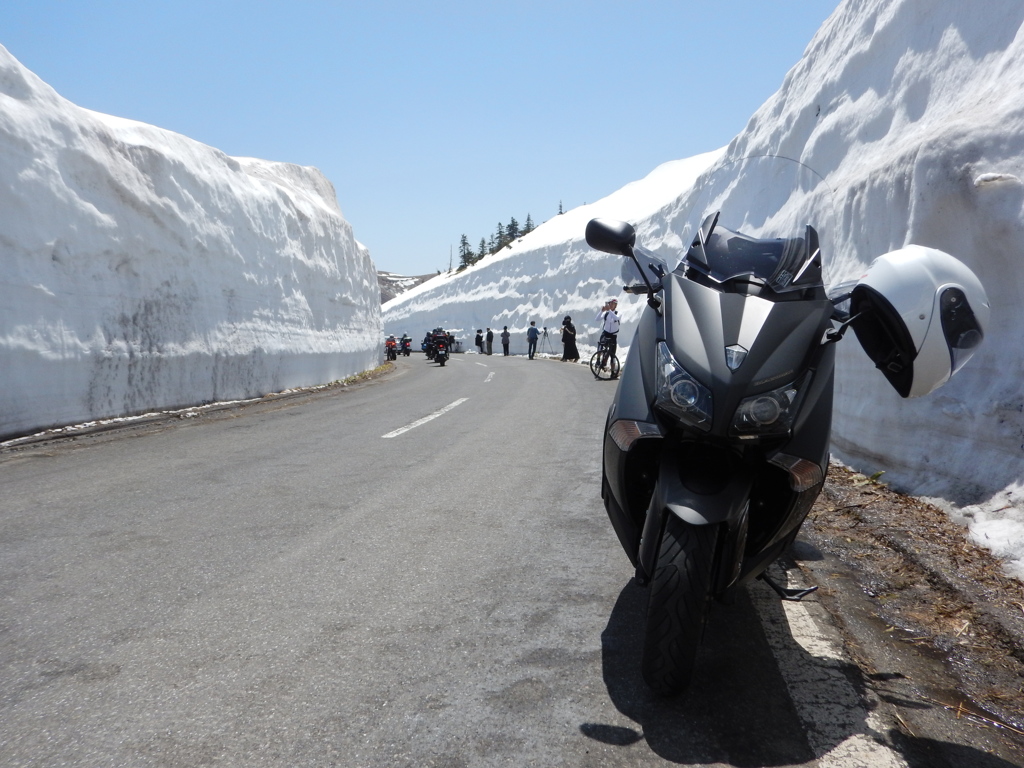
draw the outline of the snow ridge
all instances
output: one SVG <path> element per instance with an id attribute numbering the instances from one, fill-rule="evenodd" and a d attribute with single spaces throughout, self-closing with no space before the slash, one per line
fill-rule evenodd
<path id="1" fill-rule="evenodd" d="M 526 331 L 531 321 L 548 330 L 553 349 L 561 354 L 560 329 L 564 315 L 572 316 L 581 355 L 589 357 L 601 332 L 592 320 L 608 297 L 620 297 L 622 258 L 590 250 L 582 237 L 587 222 L 595 216 L 630 220 L 638 229 L 638 240 L 654 250 L 678 254 L 681 244 L 678 234 L 665 229 L 658 213 L 690 189 L 698 175 L 722 155 L 723 149 L 661 165 L 645 177 L 596 202 L 567 211 L 547 221 L 513 243 L 460 272 L 437 276 L 383 304 L 382 309 L 386 331 L 421 338 L 428 329 L 440 326 L 454 332 L 470 348 L 475 329 L 489 327 L 497 332 L 507 325 L 512 334 L 510 352 L 523 355 L 527 350 Z M 628 339 L 642 306 L 635 301 L 621 304 L 621 313 L 626 329 L 619 338 Z M 548 351 L 544 339 L 538 348 Z"/>
<path id="2" fill-rule="evenodd" d="M 332 184 L 315 169 L 248 158 L 235 158 L 173 132 L 76 107 L 0 48 L 0 398 L 0 438 L 69 423 L 222 400 L 232 400 L 339 379 L 376 365 L 381 314 L 374 266 L 339 210 Z"/>

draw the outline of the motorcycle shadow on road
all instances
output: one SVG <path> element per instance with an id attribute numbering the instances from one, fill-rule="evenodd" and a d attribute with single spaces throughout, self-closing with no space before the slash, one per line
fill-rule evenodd
<path id="1" fill-rule="evenodd" d="M 655 696 L 645 685 L 640 674 L 647 590 L 630 581 L 619 595 L 602 636 L 603 677 L 614 706 L 641 727 L 639 731 L 619 726 L 584 724 L 581 729 L 586 736 L 608 744 L 626 746 L 642 739 L 662 758 L 685 764 L 722 762 L 738 766 L 794 765 L 815 759 L 767 642 L 757 613 L 746 591 L 741 589 L 733 606 L 715 605 L 704 638 L 695 678 L 687 692 L 674 701 Z"/>
<path id="2" fill-rule="evenodd" d="M 586 723 L 579 727 L 585 736 L 609 745 L 626 748 L 642 740 L 662 759 L 685 764 L 721 763 L 738 767 L 799 765 L 820 758 L 856 734 L 882 737 L 869 729 L 864 708 L 852 707 L 848 717 L 820 729 L 801 720 L 761 622 L 789 627 L 781 601 L 765 600 L 758 614 L 749 591 L 768 587 L 758 582 L 739 590 L 733 605 L 714 605 L 691 687 L 674 701 L 655 696 L 645 685 L 640 674 L 647 591 L 631 580 L 621 591 L 602 636 L 602 673 L 612 704 L 640 727 Z M 1010 763 L 971 748 L 889 732 L 888 736 L 910 766 L 973 766 L 979 768 L 1010 768 Z M 818 659 L 805 651 L 786 631 L 785 642 L 791 663 L 796 648 L 796 663 L 837 669 L 835 661 Z M 868 681 L 856 665 L 843 661 L 837 670 L 849 681 L 855 698 L 862 702 Z M 807 738 L 808 727 L 815 727 L 816 743 L 813 749 Z M 822 696 L 822 691 L 806 690 L 806 697 Z"/>

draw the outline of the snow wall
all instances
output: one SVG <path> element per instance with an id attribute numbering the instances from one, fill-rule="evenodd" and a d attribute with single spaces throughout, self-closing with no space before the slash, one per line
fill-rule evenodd
<path id="1" fill-rule="evenodd" d="M 618 293 L 620 260 L 591 251 L 583 241 L 584 223 L 596 215 L 624 219 L 638 226 L 638 241 L 678 261 L 694 198 L 694 182 L 704 167 L 751 155 L 776 154 L 800 160 L 822 175 L 831 189 L 837 224 L 830 279 L 856 278 L 875 256 L 913 242 L 949 251 L 973 268 L 986 287 L 992 310 L 985 343 L 968 365 L 942 389 L 920 400 L 902 400 L 873 367 L 851 334 L 839 347 L 833 454 L 864 472 L 882 471 L 895 488 L 937 500 L 971 528 L 972 538 L 1007 559 L 1009 571 L 1024 578 L 1024 392 L 1024 363 L 1019 334 L 1024 324 L 1024 185 L 1024 5 L 1017 0 L 989 0 L 983 14 L 971 5 L 944 0 L 846 0 L 823 25 L 782 84 L 723 152 L 661 166 L 648 178 L 548 222 L 509 248 L 454 276 L 441 276 L 383 305 L 385 329 L 420 336 L 426 328 L 441 324 L 465 335 L 486 326 L 515 329 L 513 351 L 523 351 L 528 320 L 557 329 L 564 314 L 575 316 L 584 356 L 598 337 L 596 325 L 583 329 L 608 295 L 618 294 L 624 321 L 621 342 L 630 340 L 643 300 Z"/>
<path id="2" fill-rule="evenodd" d="M 227 155 L 171 131 L 82 109 L 68 102 L 0 47 L 0 438 L 99 418 L 259 396 L 267 393 L 333 381 L 376 366 L 380 353 L 380 305 L 374 265 L 339 209 L 332 184 L 315 169 Z"/>
<path id="3" fill-rule="evenodd" d="M 541 339 L 538 349 L 545 354 L 549 348 L 561 355 L 560 328 L 566 314 L 573 318 L 581 357 L 589 360 L 601 331 L 593 319 L 611 296 L 623 301 L 620 273 L 623 258 L 594 251 L 582 239 L 588 220 L 599 216 L 642 222 L 638 242 L 650 243 L 650 217 L 679 197 L 680 191 L 691 187 L 698 175 L 723 154 L 721 150 L 661 165 L 642 180 L 630 184 L 598 202 L 572 209 L 546 222 L 502 250 L 457 273 L 439 275 L 383 304 L 385 333 L 408 333 L 417 344 L 430 329 L 440 326 L 454 333 L 466 350 L 474 350 L 475 330 L 490 327 L 495 333 L 495 344 L 500 351 L 499 335 L 503 327 L 509 326 L 511 354 L 527 353 L 526 333 L 531 321 L 550 332 L 547 340 Z M 635 323 L 643 306 L 637 302 L 619 304 L 624 323 Z M 677 252 L 682 242 L 674 232 L 667 237 Z M 631 324 L 619 335 L 624 341 L 632 336 Z"/>

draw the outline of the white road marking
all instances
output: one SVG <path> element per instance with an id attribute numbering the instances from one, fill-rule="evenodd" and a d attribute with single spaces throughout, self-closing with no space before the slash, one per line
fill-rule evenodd
<path id="1" fill-rule="evenodd" d="M 486 378 L 484 383 L 486 383 L 490 382 L 493 378 L 495 374 L 495 372 L 491 371 L 493 372 L 489 372 L 487 377 Z"/>
<path id="2" fill-rule="evenodd" d="M 479 362 L 474 363 L 480 366 L 487 367 L 488 367 L 487 364 L 480 362 Z"/>
<path id="3" fill-rule="evenodd" d="M 383 435 L 382 438 L 393 438 L 405 433 L 434 419 L 453 409 L 469 399 L 467 398 L 461 398 L 438 410 L 406 426 Z"/>
<path id="4" fill-rule="evenodd" d="M 844 674 L 843 668 L 853 663 L 846 654 L 837 630 L 830 624 L 816 619 L 812 612 L 824 611 L 818 603 L 781 601 L 763 585 L 755 584 L 750 592 L 797 713 L 805 728 L 809 745 L 818 761 L 819 768 L 861 768 L 868 765 L 879 768 L 906 768 L 906 764 L 898 753 L 877 741 L 871 734 L 886 732 L 886 727 L 876 707 L 870 710 Z M 788 626 L 781 626 L 774 620 L 780 603 Z M 785 575 L 780 580 L 777 567 L 772 575 L 785 584 Z"/>

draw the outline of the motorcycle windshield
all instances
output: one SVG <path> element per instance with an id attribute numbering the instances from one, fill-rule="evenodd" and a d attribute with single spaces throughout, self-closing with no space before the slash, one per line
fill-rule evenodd
<path id="1" fill-rule="evenodd" d="M 689 266 L 710 276 L 717 282 L 723 282 L 738 277 L 754 277 L 764 281 L 777 292 L 808 285 L 821 284 L 820 270 L 809 268 L 813 257 L 806 237 L 757 239 L 717 226 L 703 245 L 703 253 L 707 263 L 688 254 Z"/>
<path id="2" fill-rule="evenodd" d="M 830 254 L 836 228 L 831 190 L 820 176 L 805 164 L 777 156 L 757 156 L 722 161 L 710 169 L 689 194 L 687 224 L 682 236 L 689 246 L 675 273 L 719 285 L 726 291 L 730 282 L 742 277 L 765 285 L 777 294 L 825 284 L 825 258 Z"/>

